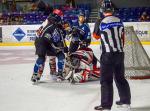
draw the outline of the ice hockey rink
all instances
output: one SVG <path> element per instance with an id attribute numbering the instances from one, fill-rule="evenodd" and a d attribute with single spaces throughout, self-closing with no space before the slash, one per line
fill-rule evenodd
<path id="1" fill-rule="evenodd" d="M 49 74 L 49 70 L 48 61 L 46 63 L 44 73 L 40 84 L 36 85 L 32 85 L 31 81 L 30 81 L 36 56 L 34 54 L 34 46 L 16 47 L 6 47 L 2 46 L 4 47 L 0 47 L 0 111 L 94 111 L 93 107 L 100 104 L 100 86 L 99 81 L 85 83 L 72 85 L 72 84 L 66 82 L 60 83 L 53 82 L 50 78 Z M 150 80 L 129 80 L 132 96 L 132 105 L 131 103 L 132 111 L 150 111 Z M 92 46 L 92 47 L 97 57 L 99 58 L 99 45 Z M 119 99 L 117 94 L 117 90 L 114 84 L 114 102 Z M 150 46 L 144 46 L 144 47 L 150 57 Z M 121 111 L 117 109 L 115 104 L 114 104 L 111 111 Z"/>

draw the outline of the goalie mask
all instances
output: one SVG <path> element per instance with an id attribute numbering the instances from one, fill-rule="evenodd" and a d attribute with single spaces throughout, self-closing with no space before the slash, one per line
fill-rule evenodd
<path id="1" fill-rule="evenodd" d="M 75 82 L 80 83 L 83 79 L 82 73 L 84 72 L 82 70 L 81 72 L 75 73 L 73 76 L 74 83 Z"/>

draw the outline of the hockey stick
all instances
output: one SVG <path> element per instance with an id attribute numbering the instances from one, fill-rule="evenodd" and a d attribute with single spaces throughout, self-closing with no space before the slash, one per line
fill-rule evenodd
<path id="1" fill-rule="evenodd" d="M 100 60 L 94 55 L 98 62 L 100 63 Z"/>

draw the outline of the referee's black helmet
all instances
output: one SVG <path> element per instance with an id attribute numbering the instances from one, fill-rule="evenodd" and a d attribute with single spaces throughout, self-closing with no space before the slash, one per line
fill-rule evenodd
<path id="1" fill-rule="evenodd" d="M 112 8 L 103 8 L 103 13 L 114 13 L 114 9 Z"/>

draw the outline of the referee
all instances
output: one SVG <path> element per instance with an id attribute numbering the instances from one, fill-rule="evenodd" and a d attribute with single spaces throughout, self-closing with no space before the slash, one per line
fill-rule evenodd
<path id="1" fill-rule="evenodd" d="M 100 80 L 101 86 L 101 105 L 95 107 L 95 110 L 106 111 L 110 111 L 112 106 L 113 100 L 113 77 L 117 87 L 120 100 L 116 102 L 117 105 L 124 106 L 128 106 L 125 108 L 130 108 L 131 98 L 130 88 L 128 83 L 126 79 L 125 80 L 124 57 L 124 53 L 123 49 L 124 45 L 124 28 L 123 24 L 119 18 L 114 16 L 113 15 L 113 11 L 109 8 L 105 9 L 104 9 L 103 15 L 104 13 L 104 19 L 100 20 L 102 21 L 99 20 L 96 22 L 94 30 L 93 35 L 96 39 L 100 39 L 101 43 L 102 54 L 100 59 L 101 69 L 101 76 Z"/>

